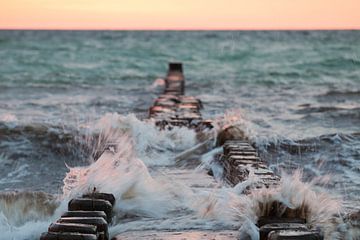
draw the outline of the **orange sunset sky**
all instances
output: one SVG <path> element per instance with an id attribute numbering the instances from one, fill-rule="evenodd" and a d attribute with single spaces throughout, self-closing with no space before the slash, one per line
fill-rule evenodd
<path id="1" fill-rule="evenodd" d="M 210 0 L 0 0 L 0 29 L 126 29 L 161 29 L 187 29 L 191 30 L 200 29 L 326 29 L 360 29 L 360 0 L 221 0 L 214 1 Z"/>

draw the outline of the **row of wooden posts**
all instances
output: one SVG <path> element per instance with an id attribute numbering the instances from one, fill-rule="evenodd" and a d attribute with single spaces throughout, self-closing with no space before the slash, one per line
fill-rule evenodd
<path id="1" fill-rule="evenodd" d="M 108 226 L 111 222 L 113 208 L 115 201 L 114 195 L 107 193 L 100 193 L 94 192 L 85 195 L 80 198 L 72 199 L 69 203 L 68 212 L 64 213 L 58 221 L 50 225 L 48 231 L 41 236 L 41 240 L 109 240 Z M 201 131 L 205 129 L 212 128 L 211 121 L 203 120 L 200 111 L 203 106 L 200 100 L 190 96 L 185 96 L 185 84 L 182 63 L 170 63 L 168 72 L 165 82 L 165 88 L 164 93 L 157 98 L 152 106 L 149 110 L 149 117 L 155 120 L 157 126 L 163 129 L 172 129 L 174 126 L 191 128 L 197 131 Z M 250 192 L 251 188 L 270 187 L 278 184 L 280 179 L 274 172 L 269 169 L 265 162 L 260 159 L 256 150 L 249 142 L 243 139 L 229 138 L 223 144 L 223 154 L 220 155 L 218 160 L 224 167 L 224 177 L 230 185 L 234 185 L 247 180 L 251 172 L 258 177 L 259 181 L 255 184 L 249 186 L 244 193 Z M 310 240 L 322 239 L 320 232 L 309 229 L 306 225 L 306 220 L 298 217 L 280 216 L 272 216 L 270 210 L 269 215 L 260 217 L 258 224 L 261 240 L 309 239 Z M 274 209 L 280 203 L 274 203 Z"/>
<path id="2" fill-rule="evenodd" d="M 163 94 L 156 99 L 153 105 L 149 110 L 149 117 L 155 120 L 157 126 L 158 126 L 162 129 L 172 129 L 174 126 L 191 128 L 196 130 L 201 131 L 207 128 L 212 128 L 211 121 L 203 119 L 200 110 L 203 108 L 202 101 L 192 96 L 185 96 L 185 80 L 181 63 L 170 63 L 168 72 L 165 81 L 165 88 Z"/>
<path id="3" fill-rule="evenodd" d="M 226 141 L 223 145 L 223 153 L 218 157 L 218 161 L 222 164 L 225 172 L 224 177 L 229 184 L 234 186 L 240 182 L 243 182 L 249 179 L 250 174 L 255 175 L 257 181 L 249 184 L 245 190 L 244 188 L 244 194 L 250 193 L 252 189 L 267 187 L 265 188 L 273 187 L 279 184 L 281 178 L 275 174 L 258 155 L 257 151 L 255 149 L 248 141 L 232 139 Z M 260 240 L 288 240 L 292 239 L 303 240 L 316 240 L 323 239 L 319 231 L 309 229 L 306 224 L 306 219 L 301 217 L 297 209 L 291 209 L 276 201 L 267 204 L 264 208 L 269 208 L 262 212 L 265 214 L 259 218 L 257 225 L 259 229 Z"/>
<path id="4" fill-rule="evenodd" d="M 70 200 L 68 204 L 68 211 L 62 214 L 62 216 L 54 223 L 49 226 L 48 231 L 41 235 L 40 240 L 109 240 L 108 225 L 112 222 L 113 207 L 115 203 L 115 198 L 112 194 L 106 193 L 99 193 L 95 191 L 89 194 L 85 194 L 81 197 Z"/>

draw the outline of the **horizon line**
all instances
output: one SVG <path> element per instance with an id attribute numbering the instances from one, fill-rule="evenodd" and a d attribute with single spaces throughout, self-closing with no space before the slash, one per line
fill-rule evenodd
<path id="1" fill-rule="evenodd" d="M 169 28 L 107 28 L 49 28 L 16 28 L 18 27 L 12 28 L 1 28 L 0 26 L 0 31 L 359 31 L 360 27 L 355 27 L 333 28 L 227 28 L 181 28 L 177 29 Z"/>

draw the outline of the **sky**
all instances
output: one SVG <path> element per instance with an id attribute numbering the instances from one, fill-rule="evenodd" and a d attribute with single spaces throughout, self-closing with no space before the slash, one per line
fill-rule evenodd
<path id="1" fill-rule="evenodd" d="M 94 29 L 117 30 L 166 30 L 170 29 L 177 30 L 235 30 L 308 29 L 360 29 L 360 0 L 81 0 L 0 0 L 0 29 Z"/>

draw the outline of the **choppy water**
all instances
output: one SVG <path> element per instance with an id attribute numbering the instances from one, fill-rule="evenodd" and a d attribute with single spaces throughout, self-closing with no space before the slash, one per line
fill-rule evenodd
<path id="1" fill-rule="evenodd" d="M 127 32 L 99 31 L 95 32 L 49 31 L 0 31 L 0 191 L 7 192 L 16 190 L 39 191 L 62 195 L 65 175 L 69 171 L 67 167 L 85 166 L 91 163 L 99 150 L 96 140 L 99 127 L 116 125 L 119 129 L 106 133 L 116 139 L 120 132 L 133 140 L 132 152 L 137 156 L 134 164 L 151 176 L 153 165 L 172 165 L 174 153 L 187 149 L 194 145 L 194 135 L 186 130 L 178 130 L 178 134 L 160 133 L 149 124 L 141 120 L 147 117 L 147 110 L 158 93 L 158 89 L 153 84 L 155 79 L 164 75 L 167 69 L 166 62 L 175 60 L 184 62 L 187 94 L 199 97 L 204 103 L 203 116 L 222 122 L 233 122 L 239 124 L 260 149 L 261 154 L 275 170 L 302 169 L 304 182 L 319 177 L 327 180 L 327 188 L 330 193 L 343 199 L 345 208 L 352 210 L 359 207 L 360 194 L 360 31 L 265 32 Z M 19 222 L 18 218 L 8 219 L 8 213 L 0 216 L 0 229 L 19 239 L 30 239 L 38 234 L 36 226 L 46 229 L 49 219 L 35 223 L 30 221 L 31 217 Z M 165 199 L 152 199 L 151 190 L 142 185 L 142 191 L 149 191 L 145 197 L 154 201 L 167 201 L 169 196 L 165 194 Z M 189 204 L 178 206 L 177 199 L 168 208 L 186 208 Z M 131 183 L 136 178 L 136 174 L 129 177 Z M 180 224 L 190 220 L 178 218 Z M 123 191 L 122 184 L 118 191 Z M 109 114 L 116 112 L 119 116 Z M 143 206 L 144 213 L 148 207 Z"/>

